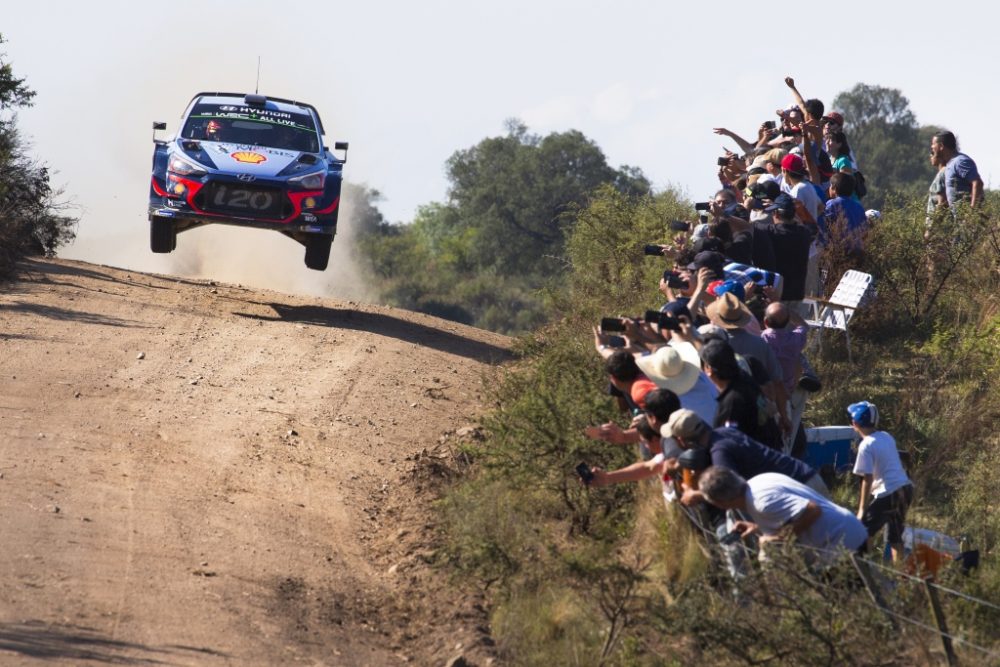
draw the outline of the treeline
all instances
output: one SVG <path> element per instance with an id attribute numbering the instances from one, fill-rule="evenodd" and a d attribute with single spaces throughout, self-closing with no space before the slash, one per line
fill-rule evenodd
<path id="1" fill-rule="evenodd" d="M 11 65 L 0 54 L 0 277 L 8 277 L 13 273 L 16 262 L 26 255 L 53 255 L 59 247 L 73 240 L 77 219 L 66 214 L 66 206 L 60 199 L 60 192 L 51 185 L 48 168 L 31 157 L 26 143 L 17 130 L 15 109 L 30 106 L 35 93 L 27 85 L 24 79 L 15 76 Z M 0 45 L 4 41 L 0 35 Z"/>

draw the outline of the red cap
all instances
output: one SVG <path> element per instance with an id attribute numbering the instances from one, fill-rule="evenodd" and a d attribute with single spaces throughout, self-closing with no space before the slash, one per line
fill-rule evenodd
<path id="1" fill-rule="evenodd" d="M 843 116 L 838 112 L 831 112 L 825 115 L 824 119 L 834 122 L 838 125 L 843 126 L 844 122 Z"/>
<path id="2" fill-rule="evenodd" d="M 788 154 L 781 160 L 781 168 L 792 173 L 804 173 L 804 164 L 802 158 L 795 154 Z"/>

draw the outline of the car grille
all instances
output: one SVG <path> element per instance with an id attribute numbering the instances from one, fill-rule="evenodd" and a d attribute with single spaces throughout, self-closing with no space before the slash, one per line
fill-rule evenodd
<path id="1" fill-rule="evenodd" d="M 210 182 L 197 195 L 194 203 L 203 210 L 208 212 L 232 214 L 247 217 L 272 218 L 284 218 L 292 213 L 291 203 L 283 190 L 279 188 L 265 187 L 240 183 Z"/>

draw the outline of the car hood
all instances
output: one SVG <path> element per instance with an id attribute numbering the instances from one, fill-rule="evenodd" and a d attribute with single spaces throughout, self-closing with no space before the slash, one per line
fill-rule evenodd
<path id="1" fill-rule="evenodd" d="M 296 160 L 302 154 L 299 152 L 268 147 L 218 142 L 200 141 L 200 151 L 183 151 L 192 158 L 198 161 L 200 153 L 206 155 L 219 171 L 230 173 L 246 173 L 264 177 L 275 177 Z"/>

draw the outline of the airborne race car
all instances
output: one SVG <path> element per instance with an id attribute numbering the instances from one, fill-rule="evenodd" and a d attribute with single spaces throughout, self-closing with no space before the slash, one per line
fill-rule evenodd
<path id="1" fill-rule="evenodd" d="M 180 131 L 171 140 L 157 140 L 155 131 L 165 129 L 165 123 L 154 122 L 153 168 L 149 198 L 150 241 L 153 253 L 168 253 L 175 249 L 177 233 L 200 226 L 217 223 L 277 230 L 305 246 L 305 266 L 318 270 L 326 269 L 338 219 L 343 165 L 346 161 L 347 142 L 337 142 L 333 149 L 344 152 L 345 159 L 336 158 L 323 143 L 324 128 L 315 107 L 304 103 L 254 94 L 224 93 L 200 93 L 191 100 L 183 116 Z"/>

